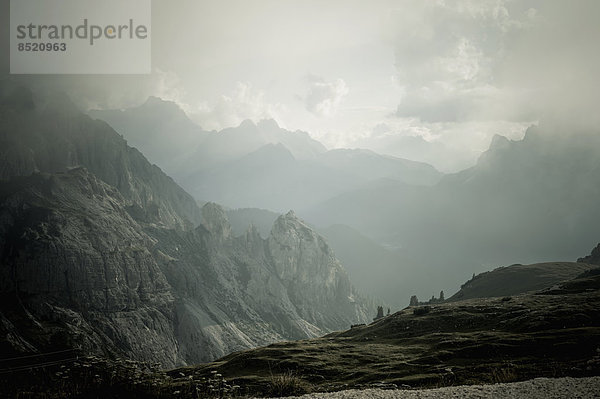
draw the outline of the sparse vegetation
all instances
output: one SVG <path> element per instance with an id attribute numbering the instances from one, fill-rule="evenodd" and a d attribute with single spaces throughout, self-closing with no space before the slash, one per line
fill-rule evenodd
<path id="1" fill-rule="evenodd" d="M 305 394 L 311 392 L 311 386 L 298 375 L 294 371 L 289 370 L 283 373 L 272 375 L 269 382 L 268 393 L 269 396 L 279 397 L 288 396 L 295 396 Z"/>
<path id="2" fill-rule="evenodd" d="M 506 363 L 499 367 L 492 369 L 490 374 L 491 376 L 491 382 L 496 383 L 505 383 L 518 381 L 519 377 L 516 369 L 514 365 L 510 363 Z"/>

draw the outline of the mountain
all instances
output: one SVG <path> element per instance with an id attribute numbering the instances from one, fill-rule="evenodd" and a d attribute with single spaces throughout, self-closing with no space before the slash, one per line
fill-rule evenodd
<path id="1" fill-rule="evenodd" d="M 319 164 L 335 170 L 344 171 L 364 180 L 365 181 L 373 181 L 383 179 L 396 180 L 407 184 L 422 185 L 430 186 L 436 183 L 441 179 L 442 174 L 429 164 L 417 162 L 391 156 L 381 155 L 369 150 L 359 149 L 335 149 L 320 155 L 316 161 Z"/>
<path id="2" fill-rule="evenodd" d="M 223 209 L 211 202 L 203 207 L 203 225 L 188 231 L 139 224 L 128 213 L 125 200 L 117 190 L 99 180 L 82 167 L 61 174 L 38 174 L 14 179 L 2 185 L 1 268 L 3 302 L 0 311 L 7 324 L 14 326 L 11 339 L 3 344 L 11 349 L 4 353 L 80 346 L 85 352 L 159 362 L 164 366 L 207 361 L 234 351 L 285 339 L 296 339 L 312 337 L 368 319 L 373 311 L 354 291 L 344 270 L 324 241 L 291 213 L 278 218 L 268 239 L 264 241 L 253 228 L 241 237 L 233 238 Z"/>
<path id="3" fill-rule="evenodd" d="M 92 110 L 88 112 L 91 117 L 104 120 L 127 140 L 129 144 L 138 149 L 152 162 L 171 175 L 175 175 L 181 168 L 184 161 L 199 145 L 209 134 L 189 119 L 185 113 L 178 105 L 171 101 L 166 101 L 156 97 L 149 97 L 145 103 L 139 106 L 121 110 Z"/>
<path id="4" fill-rule="evenodd" d="M 369 186 L 380 180 L 389 180 L 395 182 L 408 181 L 421 184 L 434 184 L 442 175 L 430 166 L 358 150 L 337 150 L 329 151 L 309 160 L 299 160 L 282 144 L 268 144 L 236 160 L 198 172 L 182 181 L 197 198 L 203 195 L 232 208 L 252 207 L 269 209 L 280 212 L 288 208 L 297 209 L 304 209 L 346 192 Z"/>
<path id="5" fill-rule="evenodd" d="M 35 98 L 29 89 L 5 85 L 2 89 L 0 112 L 2 119 L 0 126 L 0 180 L 6 180 L 13 176 L 28 175 L 35 172 L 61 172 L 73 167 L 83 166 L 103 181 L 117 188 L 127 201 L 129 209 L 147 222 L 158 223 L 168 227 L 184 228 L 199 223 L 200 215 L 195 200 L 157 167 L 150 164 L 138 150 L 128 146 L 126 141 L 103 121 L 94 120 L 80 112 L 66 96 L 57 94 L 47 95 L 40 94 Z"/>
<path id="6" fill-rule="evenodd" d="M 187 168 L 190 175 L 198 171 L 220 165 L 240 158 L 256 151 L 268 144 L 280 144 L 289 150 L 295 159 L 310 159 L 321 153 L 326 151 L 324 146 L 309 136 L 306 132 L 298 131 L 293 132 L 280 128 L 274 120 L 263 120 L 256 124 L 249 120 L 245 120 L 239 126 L 224 129 L 218 132 L 211 132 L 196 150 L 188 159 Z"/>
<path id="7" fill-rule="evenodd" d="M 413 262 L 419 274 L 412 280 L 413 294 L 428 296 L 442 289 L 447 292 L 455 290 L 467 276 L 501 265 L 519 262 L 534 263 L 552 260 L 570 261 L 598 242 L 600 234 L 600 209 L 595 205 L 600 197 L 600 160 L 596 154 L 600 144 L 600 136 L 595 132 L 575 132 L 566 135 L 555 127 L 543 125 L 529 128 L 523 140 L 513 141 L 497 135 L 475 166 L 455 174 L 445 175 L 440 182 L 430 187 L 409 185 L 389 180 L 344 193 L 316 205 L 297 211 L 309 222 L 319 227 L 337 224 L 346 224 L 379 243 L 390 247 L 401 248 Z"/>
<path id="8" fill-rule="evenodd" d="M 175 298 L 155 256 L 152 252 L 155 242 L 127 212 L 127 202 L 116 189 L 102 182 L 82 167 L 63 173 L 53 174 L 39 173 L 24 177 L 18 177 L 0 185 L 1 221 L 0 225 L 1 259 L 0 267 L 2 304 L 0 310 L 5 325 L 11 326 L 11 334 L 2 342 L 3 354 L 48 352 L 80 347 L 86 353 L 99 353 L 109 356 L 120 356 L 172 366 L 183 362 L 175 335 L 174 320 Z"/>
<path id="9" fill-rule="evenodd" d="M 42 99 L 21 88 L 3 97 L 0 134 L 4 150 L 0 159 L 3 180 L 0 184 L 0 312 L 3 353 L 15 356 L 75 348 L 81 353 L 159 363 L 164 367 L 211 360 L 231 352 L 286 339 L 309 338 L 371 319 L 374 307 L 355 292 L 346 273 L 323 238 L 290 212 L 277 218 L 267 239 L 261 238 L 256 228 L 248 229 L 242 236 L 234 237 L 223 207 L 209 202 L 200 210 L 193 199 L 103 122 L 84 116 L 63 97 Z M 202 223 L 194 223 L 185 216 L 193 217 Z"/>
<path id="10" fill-rule="evenodd" d="M 355 187 L 356 181 L 351 175 L 342 171 L 324 168 L 309 161 L 296 160 L 288 149 L 281 144 L 268 144 L 238 159 L 225 164 L 198 172 L 183 182 L 197 198 L 209 198 L 226 206 L 234 208 L 244 207 L 268 209 L 282 213 L 287 209 L 297 209 L 308 204 L 315 204 L 350 187 Z"/>
<path id="11" fill-rule="evenodd" d="M 410 268 L 412 261 L 400 250 L 396 250 L 384 247 L 349 226 L 343 225 L 333 225 L 326 228 L 317 229 L 318 233 L 324 238 L 349 275 L 350 279 L 359 291 L 376 300 L 397 308 L 405 305 L 411 296 L 401 295 L 410 291 L 410 281 L 414 271 Z M 272 226 L 279 214 L 265 210 L 252 208 L 228 210 L 227 215 L 232 227 L 232 233 L 237 236 L 243 235 L 251 224 L 257 229 L 262 237 L 268 237 Z"/>
<path id="12" fill-rule="evenodd" d="M 586 263 L 557 262 L 527 265 L 513 265 L 496 269 L 476 275 L 470 280 L 463 284 L 458 292 L 447 300 L 453 301 L 476 298 L 484 298 L 510 296 L 543 289 L 565 281 L 573 279 L 587 271 L 599 268 Z"/>
<path id="13" fill-rule="evenodd" d="M 309 207 L 348 191 L 355 190 L 371 182 L 386 179 L 417 185 L 431 185 L 439 181 L 443 175 L 430 165 L 390 156 L 380 155 L 368 150 L 327 150 L 323 145 L 302 131 L 289 131 L 278 126 L 274 120 L 263 120 L 257 123 L 246 120 L 236 127 L 227 128 L 217 132 L 204 133 L 190 121 L 182 110 L 173 103 L 151 98 L 142 106 L 125 110 L 91 111 L 91 115 L 105 120 L 143 151 L 148 153 L 151 160 L 167 170 L 186 190 L 200 200 L 217 202 L 232 208 L 245 208 L 252 207 L 284 212 L 289 209 L 296 209 Z"/>

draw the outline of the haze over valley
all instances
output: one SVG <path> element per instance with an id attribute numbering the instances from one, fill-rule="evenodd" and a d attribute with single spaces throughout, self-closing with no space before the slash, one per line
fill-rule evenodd
<path id="1" fill-rule="evenodd" d="M 596 107 L 600 102 L 599 3 L 594 1 L 486 0 L 349 2 L 345 1 L 140 1 L 108 5 L 83 0 L 44 18 L 80 19 L 92 26 L 111 13 L 147 15 L 145 42 L 107 40 L 112 24 L 88 51 L 130 45 L 95 64 L 91 58 L 70 64 L 68 68 L 129 66 L 143 62 L 137 51 L 148 50 L 149 74 L 114 74 L 20 73 L 18 67 L 49 68 L 57 58 L 75 55 L 52 44 L 36 52 L 12 36 L 22 3 L 0 1 L 3 31 L 0 46 L 7 55 L 0 65 L 0 396 L 10 398 L 223 398 L 337 395 L 364 398 L 391 398 L 404 393 L 423 394 L 420 389 L 449 387 L 465 395 L 488 383 L 480 392 L 545 392 L 551 397 L 586 395 L 600 385 L 600 121 Z M 97 21 L 79 17 L 98 6 Z"/>

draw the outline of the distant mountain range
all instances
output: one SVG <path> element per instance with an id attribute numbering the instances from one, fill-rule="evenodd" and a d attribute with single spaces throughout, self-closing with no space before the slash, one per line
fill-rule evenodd
<path id="1" fill-rule="evenodd" d="M 33 95 L 30 90 L 3 84 L 0 93 L 0 257 L 0 348 L 7 356 L 75 348 L 84 353 L 161 363 L 163 367 L 208 361 L 231 352 L 275 341 L 313 337 L 373 318 L 375 307 L 354 290 L 345 271 L 323 238 L 291 212 L 277 217 L 267 237 L 263 237 L 252 227 L 234 238 L 223 207 L 209 202 L 200 209 L 194 199 L 105 123 L 80 113 L 67 98 L 53 94 L 46 96 Z"/>
<path id="2" fill-rule="evenodd" d="M 413 270 L 419 270 L 401 289 L 427 295 L 450 286 L 458 287 L 460 280 L 472 274 L 501 265 L 523 262 L 529 263 L 555 260 L 572 261 L 598 241 L 600 234 L 600 209 L 596 205 L 600 195 L 600 159 L 597 155 L 600 145 L 600 136 L 594 132 L 555 132 L 553 127 L 543 126 L 528 129 L 523 141 L 511 141 L 498 135 L 475 166 L 458 173 L 444 176 L 435 186 L 417 186 L 391 181 L 341 194 L 318 205 L 298 210 L 306 219 L 319 227 L 345 223 L 382 244 L 400 249 L 413 262 Z"/>
<path id="3" fill-rule="evenodd" d="M 366 184 L 383 179 L 419 185 L 431 185 L 440 180 L 442 174 L 430 165 L 389 156 L 383 156 L 368 150 L 328 150 L 305 132 L 297 131 L 293 132 L 280 128 L 274 120 L 264 120 L 256 123 L 246 120 L 240 126 L 208 133 L 197 127 L 192 135 L 189 126 L 191 122 L 183 112 L 174 110 L 175 104 L 152 98 L 139 107 L 124 110 L 90 111 L 91 116 L 105 120 L 127 139 L 143 151 L 147 149 L 151 161 L 164 168 L 196 198 L 205 201 L 215 201 L 232 208 L 265 208 L 280 212 L 315 205 L 339 194 L 362 187 Z M 177 132 L 177 126 L 183 126 L 182 132 Z M 165 147 L 168 151 L 161 152 L 159 147 Z M 169 121 L 155 123 L 155 119 Z"/>

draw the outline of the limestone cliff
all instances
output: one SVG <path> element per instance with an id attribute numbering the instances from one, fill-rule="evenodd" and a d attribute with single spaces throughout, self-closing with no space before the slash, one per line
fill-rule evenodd
<path id="1" fill-rule="evenodd" d="M 39 174 L 24 178 L 17 178 L 1 185 L 0 203 L 0 293 L 3 299 L 0 310 L 4 317 L 11 321 L 22 340 L 41 352 L 66 347 L 80 347 L 86 352 L 123 356 L 130 355 L 137 359 L 171 365 L 181 363 L 173 330 L 174 310 L 174 298 L 170 287 L 150 249 L 155 243 L 126 212 L 123 198 L 116 189 L 105 184 L 83 169 L 76 169 L 64 174 Z M 5 353 L 10 353 L 10 348 L 5 348 Z"/>

